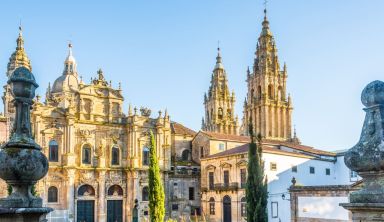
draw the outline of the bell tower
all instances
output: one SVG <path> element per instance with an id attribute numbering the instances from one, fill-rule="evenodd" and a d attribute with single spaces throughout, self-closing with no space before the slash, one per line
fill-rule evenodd
<path id="1" fill-rule="evenodd" d="M 285 63 L 281 71 L 275 41 L 269 26 L 269 22 L 267 18 L 267 12 L 265 8 L 264 13 L 264 19 L 262 23 L 262 30 L 258 40 L 252 72 L 248 69 L 247 72 L 247 84 L 248 90 L 247 97 L 244 103 L 244 117 L 243 134 L 248 136 L 248 125 L 251 120 L 256 133 L 260 133 L 264 138 L 268 139 L 284 141 L 292 141 L 291 118 L 293 108 L 291 99 L 289 95 L 287 96 L 286 88 L 287 74 L 287 68 Z"/>
<path id="2" fill-rule="evenodd" d="M 218 53 L 216 59 L 216 64 L 213 71 L 211 79 L 211 84 L 209 88 L 208 93 L 204 95 L 205 117 L 202 121 L 202 129 L 205 131 L 215 132 L 220 133 L 237 135 L 239 126 L 238 121 L 238 116 L 235 117 L 234 109 L 235 107 L 235 94 L 233 90 L 231 94 L 228 85 L 227 75 L 222 63 L 222 59 L 221 55 L 220 48 L 218 48 Z"/>
<path id="3" fill-rule="evenodd" d="M 12 75 L 13 71 L 20 67 L 24 67 L 28 69 L 30 71 L 32 71 L 32 69 L 30 61 L 24 49 L 24 41 L 22 33 L 22 28 L 23 27 L 19 26 L 19 33 L 18 37 L 16 41 L 17 44 L 16 49 L 12 54 L 9 60 L 6 73 L 7 79 Z M 3 86 L 4 89 L 2 98 L 4 107 L 4 115 L 7 119 L 8 128 L 8 132 L 10 132 L 10 127 L 11 127 L 15 117 L 15 109 L 12 103 L 13 97 L 11 92 L 11 88 L 9 84 L 7 84 Z"/>

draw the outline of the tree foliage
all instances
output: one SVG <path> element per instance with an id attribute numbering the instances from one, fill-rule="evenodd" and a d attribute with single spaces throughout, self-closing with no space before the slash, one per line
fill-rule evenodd
<path id="1" fill-rule="evenodd" d="M 150 222 L 160 222 L 164 221 L 165 209 L 164 203 L 165 199 L 164 189 L 160 175 L 160 170 L 157 157 L 156 144 L 154 136 L 152 130 L 150 133 L 150 153 L 149 176 L 149 200 Z"/>
<path id="2" fill-rule="evenodd" d="M 247 222 L 268 222 L 267 205 L 268 192 L 267 189 L 267 179 L 264 175 L 264 168 L 262 160 L 261 135 L 259 133 L 257 137 L 255 137 L 252 124 L 249 124 L 249 132 L 251 139 L 251 143 L 249 144 L 248 159 L 248 172 L 246 188 L 247 214 Z"/>

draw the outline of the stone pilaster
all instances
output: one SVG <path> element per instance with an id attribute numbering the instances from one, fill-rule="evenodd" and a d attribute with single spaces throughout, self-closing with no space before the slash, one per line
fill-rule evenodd
<path id="1" fill-rule="evenodd" d="M 74 221 L 75 217 L 75 204 L 74 206 L 75 200 L 74 201 L 75 191 L 74 185 L 75 179 L 75 169 L 67 169 L 67 187 L 66 185 L 67 191 L 67 199 L 66 197 L 67 203 L 68 215 L 69 221 Z"/>
<path id="2" fill-rule="evenodd" d="M 99 179 L 98 177 L 99 189 L 98 202 L 97 217 L 99 222 L 105 222 L 106 220 L 106 210 L 107 210 L 105 206 L 106 205 L 105 192 L 106 194 L 105 187 L 105 178 L 106 172 L 104 171 L 99 171 Z"/>

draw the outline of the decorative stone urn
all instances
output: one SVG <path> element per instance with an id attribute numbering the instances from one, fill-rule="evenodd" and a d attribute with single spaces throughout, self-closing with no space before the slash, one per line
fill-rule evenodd
<path id="1" fill-rule="evenodd" d="M 41 147 L 33 140 L 31 132 L 30 113 L 31 106 L 35 95 L 35 91 L 38 86 L 32 73 L 26 67 L 19 67 L 12 73 L 7 83 L 11 85 L 12 93 L 14 98 L 13 102 L 16 109 L 16 115 L 10 140 L 1 147 L 0 152 L 0 177 L 8 183 L 12 188 L 12 193 L 6 198 L 0 199 L 0 213 L 8 212 L 5 208 L 12 208 L 9 212 L 13 212 L 17 208 L 39 208 L 40 214 L 44 212 L 46 213 L 53 210 L 50 208 L 42 208 L 42 199 L 31 194 L 31 189 L 33 185 L 47 174 L 48 168 L 48 160 L 41 151 Z M 32 213 L 30 209 L 27 213 Z M 21 210 L 17 211 L 22 214 Z"/>
<path id="2" fill-rule="evenodd" d="M 347 167 L 354 171 L 363 178 L 363 188 L 350 194 L 350 203 L 341 204 L 343 207 L 352 211 L 352 217 L 353 221 L 384 221 L 384 82 L 380 81 L 373 81 L 366 86 L 362 92 L 361 100 L 365 108 L 366 115 L 359 142 L 353 147 L 346 152 L 344 161 Z"/>

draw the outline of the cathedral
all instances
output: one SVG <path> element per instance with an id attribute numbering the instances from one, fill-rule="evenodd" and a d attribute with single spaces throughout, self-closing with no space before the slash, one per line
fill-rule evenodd
<path id="1" fill-rule="evenodd" d="M 99 69 L 90 82 L 84 82 L 77 70 L 78 65 L 72 44 L 68 44 L 68 52 L 63 64 L 63 72 L 58 74 L 54 83 L 47 86 L 44 101 L 39 95 L 35 98 L 31 114 L 33 137 L 49 160 L 48 175 L 35 185 L 36 194 L 41 196 L 45 206 L 55 208 L 47 217 L 48 221 L 106 222 L 136 222 L 149 220 L 148 166 L 149 162 L 149 133 L 153 132 L 156 140 L 158 157 L 165 193 L 166 219 L 175 219 L 179 221 L 202 221 L 221 222 L 246 221 L 245 185 L 247 178 L 248 145 L 250 141 L 248 130 L 250 124 L 262 138 L 262 148 L 265 173 L 268 178 L 268 221 L 282 222 L 295 221 L 290 209 L 290 202 L 284 198 L 293 182 L 305 185 L 323 185 L 350 184 L 351 180 L 344 175 L 351 175 L 341 161 L 344 156 L 302 145 L 295 132 L 292 132 L 292 100 L 287 92 L 287 66 L 280 67 L 277 48 L 265 10 L 260 34 L 258 38 L 252 70 L 246 72 L 247 96 L 244 102 L 242 123 L 235 112 L 236 94 L 229 89 L 228 74 L 224 67 L 221 49 L 219 47 L 212 73 L 206 76 L 211 78 L 209 88 L 203 99 L 204 109 L 201 130 L 196 132 L 181 124 L 173 121 L 166 110 L 153 113 L 150 108 L 129 106 L 127 113 L 122 110 L 124 101 L 121 84 L 114 88 L 107 78 L 108 74 Z M 15 114 L 10 86 L 6 83 L 3 94 L 4 113 L 0 117 L 0 143 L 4 142 L 12 132 L 12 124 Z M 10 57 L 6 73 L 8 78 L 16 68 L 23 66 L 32 72 L 32 66 L 24 47 L 24 38 L 20 27 L 16 49 Z M 1 182 L 0 196 L 7 196 L 6 184 Z"/>
<path id="2" fill-rule="evenodd" d="M 83 82 L 77 70 L 78 63 L 75 58 L 72 45 L 68 45 L 68 53 L 63 65 L 63 72 L 59 74 L 52 85 L 48 85 L 44 101 L 37 95 L 31 112 L 32 128 L 35 141 L 40 144 L 49 161 L 49 173 L 36 186 L 36 191 L 44 201 L 44 205 L 56 209 L 47 216 L 50 221 L 147 221 L 149 212 L 148 197 L 149 134 L 152 130 L 156 138 L 158 158 L 165 189 L 167 216 L 176 218 L 193 214 L 199 211 L 199 166 L 192 161 L 190 142 L 195 132 L 178 123 L 171 121 L 167 111 L 152 114 L 151 110 L 145 107 L 130 107 L 127 113 L 123 112 L 122 107 L 124 100 L 121 87 L 115 88 L 107 80 L 103 72 L 100 68 L 89 83 Z M 1 118 L 3 139 L 6 139 L 11 132 L 15 114 L 10 86 L 6 83 L 3 95 L 4 113 Z M 23 66 L 32 71 L 32 66 L 24 48 L 24 39 L 20 28 L 16 49 L 9 61 L 6 74 L 8 78 L 16 68 Z M 6 197 L 7 191 L 4 183 L 1 195 Z"/>

